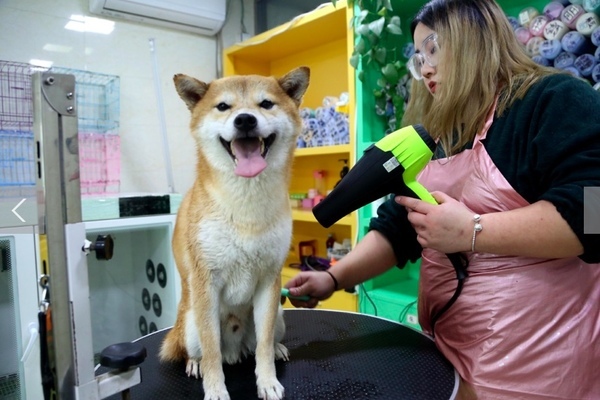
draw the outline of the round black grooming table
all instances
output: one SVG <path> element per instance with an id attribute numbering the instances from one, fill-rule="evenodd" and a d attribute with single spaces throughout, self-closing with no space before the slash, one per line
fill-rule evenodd
<path id="1" fill-rule="evenodd" d="M 454 399 L 458 386 L 458 375 L 452 366 L 439 352 L 430 338 L 415 330 L 395 322 L 363 314 L 324 310 L 287 309 L 283 312 L 286 323 L 286 334 L 283 342 L 290 351 L 290 361 L 276 361 L 277 377 L 285 389 L 285 400 L 421 399 L 425 400 Z M 184 362 L 163 364 L 158 361 L 158 348 L 168 329 L 138 339 L 148 350 L 148 357 L 141 365 L 142 383 L 131 388 L 131 399 L 136 400 L 160 400 L 203 399 L 202 379 L 187 378 Z M 224 365 L 226 384 L 232 400 L 257 399 L 254 369 L 256 364 L 253 356 L 236 365 Z M 113 400 L 120 400 L 120 394 L 109 398 Z M 100 368 L 97 373 L 107 372 L 105 368 Z"/>

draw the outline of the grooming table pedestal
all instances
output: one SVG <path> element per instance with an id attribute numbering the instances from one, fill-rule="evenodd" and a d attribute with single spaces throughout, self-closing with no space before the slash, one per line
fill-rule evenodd
<path id="1" fill-rule="evenodd" d="M 429 337 L 413 329 L 392 321 L 364 314 L 327 310 L 285 309 L 286 334 L 283 341 L 290 352 L 290 361 L 276 361 L 277 377 L 285 389 L 285 399 L 293 400 L 422 399 L 427 400 L 454 399 L 458 386 L 458 375 L 450 363 L 443 357 Z M 185 363 L 159 363 L 158 352 L 161 342 L 168 330 L 167 328 L 136 340 L 146 347 L 148 354 L 146 361 L 141 364 L 142 383 L 131 388 L 131 399 L 153 400 L 203 399 L 202 379 L 188 378 L 185 372 Z M 237 365 L 224 365 L 226 384 L 232 400 L 244 400 L 257 399 L 254 370 L 256 361 L 252 355 Z M 105 367 L 100 367 L 96 373 L 106 372 Z M 109 398 L 116 400 L 121 397 L 116 395 Z"/>

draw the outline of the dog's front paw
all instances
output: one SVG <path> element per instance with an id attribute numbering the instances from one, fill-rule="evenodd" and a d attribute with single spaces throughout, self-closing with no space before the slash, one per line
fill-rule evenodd
<path id="1" fill-rule="evenodd" d="M 198 379 L 201 377 L 201 373 L 199 365 L 200 363 L 200 359 L 194 358 L 189 358 L 186 365 L 186 373 L 188 377 L 192 377 L 192 376 Z"/>
<path id="2" fill-rule="evenodd" d="M 274 377 L 269 379 L 257 379 L 258 397 L 264 400 L 279 400 L 283 399 L 284 395 L 284 388 L 277 379 Z"/>
<path id="3" fill-rule="evenodd" d="M 288 361 L 289 359 L 289 352 L 288 350 L 283 344 L 279 343 L 275 343 L 274 349 L 275 353 L 275 359 L 277 360 L 281 360 Z"/>
<path id="4" fill-rule="evenodd" d="M 228 392 L 225 387 L 224 385 L 222 388 L 215 390 L 207 390 L 205 387 L 205 393 L 204 400 L 230 400 L 230 396 Z"/>

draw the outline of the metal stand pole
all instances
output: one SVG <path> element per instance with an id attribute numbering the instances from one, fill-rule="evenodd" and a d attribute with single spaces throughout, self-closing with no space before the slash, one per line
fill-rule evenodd
<path id="1" fill-rule="evenodd" d="M 75 386 L 79 384 L 81 378 L 76 370 L 77 343 L 75 336 L 79 326 L 75 326 L 75 316 L 72 312 L 72 303 L 69 291 L 69 278 L 67 262 L 66 227 L 70 224 L 81 224 L 81 209 L 79 197 L 79 179 L 71 179 L 78 171 L 78 155 L 69 152 L 65 142 L 68 137 L 77 137 L 77 116 L 75 108 L 75 80 L 73 76 L 38 72 L 33 75 L 32 80 L 34 111 L 34 127 L 37 161 L 37 196 L 40 234 L 47 234 L 48 260 L 51 268 L 52 284 L 50 289 L 53 309 L 52 317 L 56 371 L 56 388 L 60 399 L 75 399 Z"/>
<path id="2" fill-rule="evenodd" d="M 78 130 L 75 97 L 75 76 L 46 72 L 33 74 L 32 82 L 34 111 L 34 127 L 37 162 L 37 196 L 40 234 L 46 234 L 48 246 L 49 274 L 51 278 L 50 295 L 55 361 L 55 386 L 60 400 L 82 399 L 97 400 L 125 390 L 141 381 L 140 369 L 131 365 L 118 365 L 123 370 L 95 377 L 88 272 L 86 256 L 91 246 L 86 240 L 85 225 L 82 221 L 79 176 L 79 160 L 77 146 L 69 146 L 70 141 L 78 140 Z M 131 350 L 125 345 L 125 352 Z M 136 354 L 141 353 L 134 347 Z M 138 362 L 144 359 L 138 356 Z"/>

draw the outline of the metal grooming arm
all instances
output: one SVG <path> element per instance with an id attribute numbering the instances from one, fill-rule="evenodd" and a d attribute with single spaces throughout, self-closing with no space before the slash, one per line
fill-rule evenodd
<path id="1" fill-rule="evenodd" d="M 80 399 L 97 400 L 122 392 L 125 398 L 129 388 L 141 382 L 140 369 L 134 365 L 119 365 L 116 370 L 95 377 L 87 260 L 85 255 L 95 248 L 86 239 L 85 225 L 82 220 L 78 152 L 77 146 L 78 134 L 74 76 L 47 72 L 36 72 L 32 77 L 34 116 L 34 129 L 36 145 L 37 195 L 40 234 L 47 234 L 48 254 L 51 281 L 50 290 L 56 375 L 56 388 L 60 400 Z"/>

